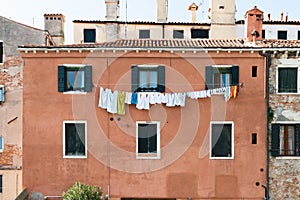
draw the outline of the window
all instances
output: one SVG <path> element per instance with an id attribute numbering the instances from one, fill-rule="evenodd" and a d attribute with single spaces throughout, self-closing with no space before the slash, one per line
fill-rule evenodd
<path id="1" fill-rule="evenodd" d="M 282 39 L 286 40 L 287 38 L 287 31 L 278 31 L 278 39 Z"/>
<path id="2" fill-rule="evenodd" d="M 96 39 L 96 30 L 94 29 L 84 29 L 84 43 L 95 43 Z"/>
<path id="3" fill-rule="evenodd" d="M 300 31 L 298 31 L 298 34 L 297 37 L 298 35 L 297 39 L 300 40 Z"/>
<path id="4" fill-rule="evenodd" d="M 139 30 L 139 38 L 141 39 L 145 39 L 150 38 L 150 30 Z"/>
<path id="5" fill-rule="evenodd" d="M 206 69 L 206 89 L 211 89 L 238 85 L 239 81 L 239 68 L 238 66 L 226 65 L 217 65 L 213 66 L 207 66 Z"/>
<path id="6" fill-rule="evenodd" d="M 87 156 L 87 134 L 86 121 L 64 121 L 63 124 L 63 152 L 64 158 L 86 158 Z"/>
<path id="7" fill-rule="evenodd" d="M 88 92 L 92 91 L 92 67 L 87 65 L 60 65 L 62 66 L 58 66 L 58 91 L 60 92 L 77 91 L 84 92 Z"/>
<path id="8" fill-rule="evenodd" d="M 0 152 L 3 152 L 3 136 L 0 136 Z"/>
<path id="9" fill-rule="evenodd" d="M 257 66 L 252 66 L 252 77 L 257 77 Z"/>
<path id="10" fill-rule="evenodd" d="M 3 175 L 0 175 L 0 193 L 3 193 Z"/>
<path id="11" fill-rule="evenodd" d="M 277 83 L 278 89 L 278 93 L 297 93 L 298 89 L 298 69 L 297 67 L 291 68 L 293 67 L 289 68 L 280 67 L 279 69 L 278 67 L 278 78 L 277 76 L 278 81 Z"/>
<path id="12" fill-rule="evenodd" d="M 0 85 L 0 103 L 3 103 L 5 100 L 5 89 L 4 85 Z"/>
<path id="13" fill-rule="evenodd" d="M 209 30 L 205 29 L 191 29 L 191 38 L 209 38 Z"/>
<path id="14" fill-rule="evenodd" d="M 138 121 L 140 122 L 136 122 L 136 148 L 137 158 L 160 158 L 160 122 L 146 122 Z"/>
<path id="15" fill-rule="evenodd" d="M 164 92 L 165 90 L 165 68 L 164 66 L 150 65 L 139 65 L 137 66 L 132 66 L 132 91 L 135 92 Z"/>
<path id="16" fill-rule="evenodd" d="M 3 41 L 0 40 L 0 63 L 3 63 Z"/>
<path id="17" fill-rule="evenodd" d="M 265 30 L 262 30 L 262 38 L 265 39 Z"/>
<path id="18" fill-rule="evenodd" d="M 274 156 L 300 156 L 300 124 L 272 124 L 272 144 L 271 155 Z"/>
<path id="19" fill-rule="evenodd" d="M 176 39 L 183 39 L 184 37 L 184 30 L 173 30 L 173 38 Z"/>
<path id="20" fill-rule="evenodd" d="M 234 153 L 233 146 L 234 142 L 233 141 L 233 122 L 211 122 L 210 131 L 210 142 L 211 150 L 210 157 L 216 159 L 220 158 L 223 159 L 232 159 L 233 157 L 233 151 Z"/>

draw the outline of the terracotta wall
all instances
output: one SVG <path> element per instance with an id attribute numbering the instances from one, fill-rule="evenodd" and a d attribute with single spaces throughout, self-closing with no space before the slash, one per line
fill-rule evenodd
<path id="1" fill-rule="evenodd" d="M 109 194 L 111 198 L 185 198 L 190 197 L 196 199 L 225 198 L 238 199 L 263 198 L 264 191 L 261 185 L 265 185 L 266 155 L 265 134 L 265 96 L 264 85 L 265 81 L 264 58 L 255 53 L 245 52 L 176 53 L 162 52 L 130 52 L 124 53 L 100 52 L 89 53 L 85 51 L 81 52 L 38 52 L 21 53 L 25 63 L 24 69 L 23 140 L 23 185 L 31 191 L 39 191 L 48 196 L 60 195 L 77 180 L 84 183 L 103 186 L 104 194 Z M 211 98 L 195 100 L 186 98 L 186 107 L 174 107 L 168 108 L 163 105 L 152 105 L 149 111 L 137 110 L 134 105 L 126 106 L 126 115 L 122 116 L 107 113 L 104 109 L 98 108 L 99 92 L 99 87 L 108 87 L 114 90 L 131 91 L 131 66 L 136 64 L 160 64 L 166 66 L 166 92 L 182 92 L 205 89 L 205 66 L 214 64 L 233 65 L 239 65 L 239 80 L 243 85 L 237 98 L 225 103 L 223 95 L 216 95 Z M 80 64 L 83 63 L 92 64 L 94 90 L 84 95 L 71 95 L 57 92 L 57 65 L 62 64 Z M 88 125 L 88 152 L 87 159 L 63 159 L 63 137 L 62 128 L 63 120 L 75 120 L 86 120 Z M 234 121 L 234 159 L 222 160 L 213 160 L 209 158 L 209 127 L 211 121 Z M 136 121 L 150 121 L 160 121 L 161 158 L 153 160 L 141 160 L 135 158 L 136 144 Z M 252 66 L 257 66 L 258 76 L 254 78 L 251 77 Z M 257 133 L 258 143 L 252 145 L 251 140 L 252 133 Z"/>

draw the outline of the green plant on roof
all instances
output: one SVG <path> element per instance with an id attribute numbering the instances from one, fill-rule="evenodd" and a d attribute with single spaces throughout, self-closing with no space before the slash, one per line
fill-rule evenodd
<path id="1" fill-rule="evenodd" d="M 101 187 L 93 186 L 82 184 L 79 182 L 77 182 L 72 186 L 67 190 L 68 191 L 63 193 L 63 199 L 66 200 L 101 200 L 102 198 L 102 189 Z"/>

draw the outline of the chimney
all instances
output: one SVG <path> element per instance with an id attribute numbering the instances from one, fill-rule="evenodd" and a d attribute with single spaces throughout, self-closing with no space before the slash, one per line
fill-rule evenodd
<path id="1" fill-rule="evenodd" d="M 282 23 L 283 19 L 284 13 L 282 12 L 280 15 L 280 20 Z"/>
<path id="2" fill-rule="evenodd" d="M 246 12 L 245 17 L 245 38 L 247 38 L 247 41 L 250 42 L 254 41 L 255 42 L 262 39 L 261 37 L 263 20 L 263 12 L 260 10 L 255 6 L 254 8 Z"/>
<path id="3" fill-rule="evenodd" d="M 286 17 L 285 21 L 288 22 L 288 15 L 286 15 Z"/>
<path id="4" fill-rule="evenodd" d="M 47 30 L 52 38 L 56 45 L 63 45 L 65 40 L 64 35 L 64 28 L 65 16 L 61 14 L 44 14 L 44 29 Z"/>
<path id="5" fill-rule="evenodd" d="M 268 21 L 271 21 L 271 15 L 272 14 L 268 13 Z"/>
<path id="6" fill-rule="evenodd" d="M 252 42 L 255 43 L 256 43 L 257 39 L 260 35 L 255 29 L 254 29 L 252 33 L 251 32 L 252 38 Z"/>
<path id="7" fill-rule="evenodd" d="M 162 23 L 166 23 L 167 21 L 168 5 L 168 0 L 157 0 L 157 22 Z"/>
<path id="8" fill-rule="evenodd" d="M 191 13 L 191 21 L 192 23 L 196 23 L 196 13 L 198 9 L 198 6 L 193 2 L 188 8 L 188 9 Z"/>
<path id="9" fill-rule="evenodd" d="M 117 21 L 117 20 L 119 17 L 119 0 L 105 0 L 106 8 L 106 20 L 109 21 Z"/>

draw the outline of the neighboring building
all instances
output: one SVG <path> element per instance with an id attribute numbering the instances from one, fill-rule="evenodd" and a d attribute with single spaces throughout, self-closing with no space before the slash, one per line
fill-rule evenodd
<path id="1" fill-rule="evenodd" d="M 32 44 L 37 45 L 54 44 L 48 32 L 19 23 L 1 16 L 0 17 L 0 117 L 0 195 L 0 199 L 14 199 L 23 190 L 22 183 L 22 101 L 23 77 L 23 62 L 17 48 L 20 45 L 25 45 Z"/>
<path id="2" fill-rule="evenodd" d="M 300 47 L 300 43 L 281 44 L 279 49 L 277 51 L 270 54 L 272 60 L 269 67 L 269 83 L 270 91 L 269 104 L 270 108 L 269 112 L 270 141 L 271 141 L 270 150 L 271 150 L 270 157 L 270 195 L 271 199 L 299 199 L 300 193 L 300 187 L 299 183 L 300 179 L 300 116 L 300 107 L 299 105 L 300 99 L 299 95 L 300 91 L 299 87 L 300 83 L 299 75 L 300 71 L 300 59 L 299 55 Z"/>
<path id="3" fill-rule="evenodd" d="M 23 121 L 23 186 L 32 191 L 42 192 L 49 199 L 54 196 L 59 196 L 78 180 L 86 184 L 102 186 L 105 194 L 111 199 L 131 200 L 136 198 L 153 199 L 263 199 L 265 194 L 266 178 L 266 123 L 265 58 L 259 54 L 260 50 L 241 40 L 145 40 L 121 40 L 100 44 L 83 44 L 48 47 L 38 46 L 24 46 L 19 48 L 24 60 Z M 150 105 L 149 110 L 138 110 L 134 104 L 124 106 L 125 115 L 111 114 L 115 108 L 99 108 L 99 92 L 101 87 L 117 91 L 131 92 L 136 91 L 143 96 L 145 91 L 158 92 L 153 94 L 182 95 L 186 98 L 184 107 L 161 104 Z M 212 89 L 230 85 L 239 86 L 238 96 L 226 102 L 221 91 Z M 186 96 L 186 92 L 203 91 L 196 94 L 202 98 L 194 99 Z M 217 94 L 207 95 L 204 91 L 209 91 Z M 124 104 L 120 103 L 120 113 Z"/>

